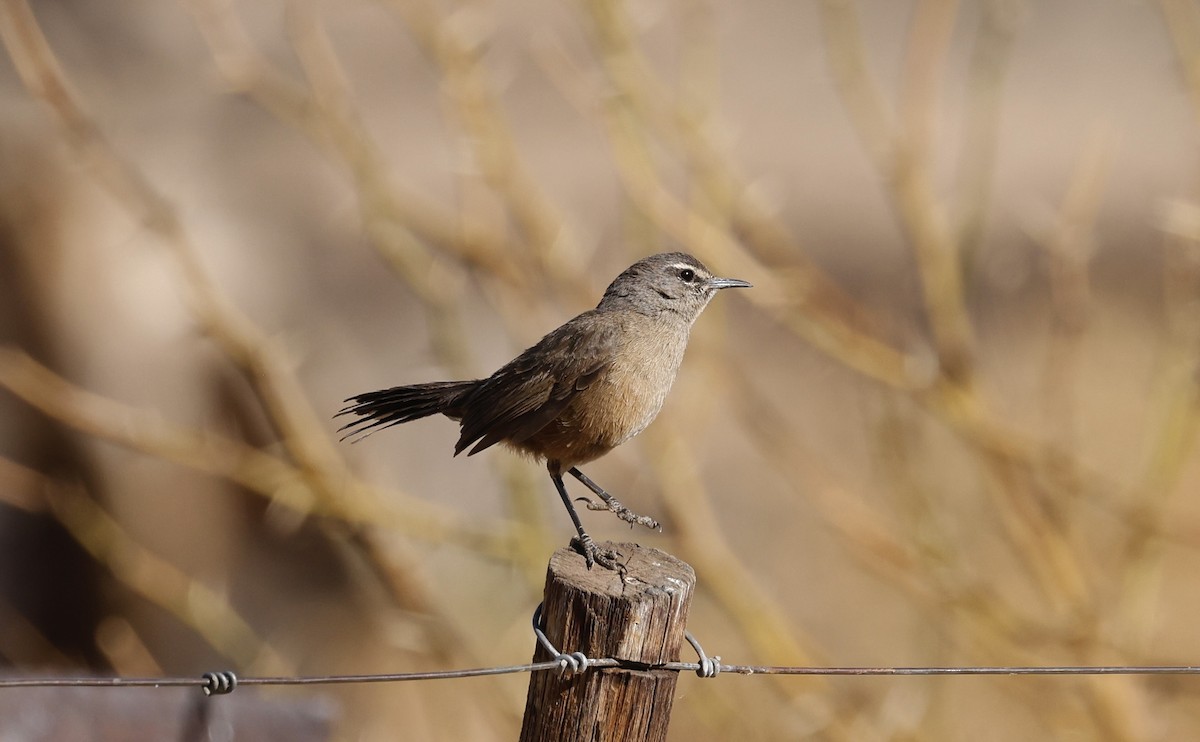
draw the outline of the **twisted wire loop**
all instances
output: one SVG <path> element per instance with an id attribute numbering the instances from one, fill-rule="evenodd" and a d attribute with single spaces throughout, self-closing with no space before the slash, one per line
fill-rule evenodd
<path id="1" fill-rule="evenodd" d="M 699 642 L 690 631 L 685 631 L 685 637 L 696 652 L 699 658 L 699 662 L 696 671 L 697 676 L 701 678 L 715 678 L 721 671 L 721 660 L 720 656 L 708 657 Z"/>
<path id="2" fill-rule="evenodd" d="M 203 691 L 206 696 L 231 694 L 238 684 L 238 679 L 236 675 L 233 671 L 216 671 L 214 672 L 207 672 L 202 675 L 203 684 L 202 687 Z"/>
<path id="3" fill-rule="evenodd" d="M 560 675 L 567 672 L 575 673 L 587 670 L 591 661 L 583 652 L 579 651 L 567 654 L 559 651 L 550 641 L 542 629 L 542 614 L 543 604 L 539 603 L 533 614 L 532 624 L 535 635 L 540 645 L 552 655 L 552 659 L 558 663 Z"/>

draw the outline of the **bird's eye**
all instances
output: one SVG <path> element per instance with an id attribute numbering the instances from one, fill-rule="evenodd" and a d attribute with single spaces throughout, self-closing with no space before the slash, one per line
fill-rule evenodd
<path id="1" fill-rule="evenodd" d="M 694 281 L 695 277 L 695 273 L 691 268 L 687 268 L 680 270 L 679 275 L 680 279 L 686 282 L 690 283 Z"/>

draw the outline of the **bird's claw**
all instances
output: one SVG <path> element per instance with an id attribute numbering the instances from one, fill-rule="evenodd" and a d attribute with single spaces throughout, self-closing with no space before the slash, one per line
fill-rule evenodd
<path id="1" fill-rule="evenodd" d="M 588 510 L 597 511 L 610 511 L 619 518 L 631 525 L 641 525 L 653 530 L 662 531 L 660 523 L 651 517 L 638 514 L 623 505 L 615 498 L 610 496 L 605 502 L 598 502 L 586 497 L 578 497 L 575 501 L 584 503 Z"/>
<path id="2" fill-rule="evenodd" d="M 583 555 L 589 570 L 596 564 L 607 569 L 619 572 L 623 574 L 626 570 L 625 565 L 619 562 L 620 553 L 615 550 L 607 549 L 602 549 L 595 544 L 590 537 L 585 536 L 572 538 L 571 546 Z"/>

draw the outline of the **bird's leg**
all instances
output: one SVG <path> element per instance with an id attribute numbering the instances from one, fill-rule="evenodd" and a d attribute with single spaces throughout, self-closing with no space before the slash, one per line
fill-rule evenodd
<path id="1" fill-rule="evenodd" d="M 578 468 L 573 467 L 567 471 L 603 500 L 603 505 L 584 499 L 589 510 L 606 510 L 613 513 L 622 520 L 634 525 L 642 525 L 648 528 L 661 531 L 661 525 L 652 518 L 635 513 L 623 505 L 614 497 L 581 472 Z"/>
<path id="2" fill-rule="evenodd" d="M 584 529 L 578 514 L 567 492 L 559 470 L 556 465 L 548 465 L 549 473 L 575 527 L 578 535 L 572 539 L 572 545 L 584 556 L 589 570 L 595 562 L 608 569 L 624 572 L 624 565 L 620 564 L 618 560 L 620 554 L 613 550 L 600 549 Z"/>

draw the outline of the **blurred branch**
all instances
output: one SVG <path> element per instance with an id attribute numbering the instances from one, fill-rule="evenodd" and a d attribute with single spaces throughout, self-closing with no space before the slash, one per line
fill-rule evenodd
<path id="1" fill-rule="evenodd" d="M 1026 570 L 1046 602 L 1060 620 L 1086 622 L 1094 621 L 1096 608 L 1088 575 L 1086 557 L 1070 539 L 1060 513 L 1056 509 L 1056 498 L 1050 496 L 1034 471 L 1008 460 L 983 452 L 980 457 L 986 488 L 1001 520 L 1010 550 L 1018 563 Z"/>
<path id="2" fill-rule="evenodd" d="M 96 644 L 117 676 L 132 677 L 162 676 L 166 674 L 151 650 L 129 620 L 123 616 L 109 615 L 96 627 Z"/>
<path id="3" fill-rule="evenodd" d="M 854 126 L 865 149 L 881 173 L 891 170 L 890 160 L 894 157 L 895 122 L 883 93 L 870 69 L 859 18 L 856 0 L 821 0 L 821 19 L 825 40 L 824 47 L 836 87 L 846 109 L 850 123 Z"/>
<path id="4" fill-rule="evenodd" d="M 1123 550 L 1118 629 L 1127 632 L 1136 646 L 1145 646 L 1158 626 L 1166 555 L 1165 545 L 1157 535 L 1175 521 L 1173 506 L 1185 465 L 1191 460 L 1200 431 L 1200 335 L 1195 318 L 1200 295 L 1200 218 L 1195 205 L 1176 203 L 1165 206 L 1162 224 L 1166 237 L 1164 268 L 1164 291 L 1169 332 L 1160 376 L 1153 388 L 1164 391 L 1154 406 L 1159 412 L 1156 428 L 1145 436 L 1151 443 L 1145 467 L 1128 494 L 1130 528 Z M 1188 0 L 1160 0 L 1159 4 L 1196 117 L 1196 123 L 1200 125 L 1200 8 Z"/>
<path id="5" fill-rule="evenodd" d="M 790 623 L 774 597 L 760 586 L 753 572 L 727 542 L 693 452 L 677 437 L 659 427 L 645 431 L 657 481 L 684 558 L 703 576 L 707 587 L 735 622 L 758 656 L 777 658 L 784 664 L 811 665 L 822 663 L 812 649 L 813 642 Z M 836 694 L 816 693 L 812 687 L 799 688 L 793 683 L 776 684 L 776 690 L 807 715 L 809 723 L 820 724 L 829 739 L 853 739 L 845 701 Z"/>
<path id="6" fill-rule="evenodd" d="M 440 250 L 469 264 L 477 264 L 498 275 L 519 276 L 495 256 L 504 252 L 504 243 L 496 244 L 497 235 L 467 231 L 454 214 L 419 193 L 421 189 L 401 186 L 384 166 L 381 149 L 360 119 L 345 74 L 311 6 L 303 2 L 290 2 L 287 17 L 289 34 L 307 77 L 303 84 L 290 78 L 257 50 L 228 0 L 188 0 L 187 7 L 193 14 L 221 75 L 234 92 L 242 94 L 337 157 L 353 176 L 366 226 L 374 239 L 373 244 L 422 302 L 437 307 L 444 292 L 431 293 L 432 277 L 454 274 L 452 266 L 435 254 Z"/>
<path id="7" fill-rule="evenodd" d="M 963 138 L 954 190 L 959 196 L 955 202 L 954 219 L 956 239 L 964 254 L 965 264 L 970 265 L 982 238 L 994 183 L 1001 117 L 1002 92 L 1023 7 L 1023 0 L 990 0 L 984 3 L 972 50 L 969 68 Z"/>
<path id="8" fill-rule="evenodd" d="M 1042 524 L 1042 518 L 1028 515 L 1011 533 L 1018 538 L 1023 560 L 1044 588 L 1065 583 L 1076 592 L 1049 596 L 1059 607 L 1059 620 L 1052 620 L 1003 594 L 983 574 L 975 574 L 973 557 L 943 534 L 932 544 L 913 531 L 917 526 L 898 532 L 891 520 L 828 472 L 820 459 L 808 453 L 807 448 L 769 400 L 762 399 L 747 378 L 724 384 L 762 456 L 803 497 L 815 506 L 850 555 L 891 587 L 903 591 L 930 622 L 985 664 L 1021 657 L 1032 663 L 1044 662 L 1048 655 L 1083 656 L 1092 662 L 1107 646 L 1094 635 L 1082 640 L 1079 633 L 1095 618 L 1086 610 L 1088 593 L 1075 571 L 1075 547 L 1053 531 L 1027 531 L 1027 524 Z M 1102 684 L 1088 684 L 1095 712 L 1104 724 L 1119 730 L 1131 725 L 1129 705 L 1137 689 L 1127 689 L 1126 694 L 1113 696 Z M 1027 482 L 1015 481 L 996 485 L 1002 487 L 1029 487 Z M 923 535 L 936 525 L 926 520 L 919 525 Z M 887 479 L 897 488 L 904 486 L 891 475 Z M 1023 496 L 1013 499 L 1016 505 L 1031 501 Z M 1118 739 L 1129 738 L 1124 732 L 1108 735 Z M 999 471 L 1016 472 L 993 461 Z M 907 438 L 915 434 L 907 428 L 899 433 Z M 896 442 L 888 449 L 896 454 Z"/>
<path id="9" fill-rule="evenodd" d="M 233 87 L 328 149 L 353 175 L 363 220 L 372 242 L 426 309 L 434 353 L 439 363 L 460 379 L 478 376 L 460 314 L 466 278 L 454 263 L 460 261 L 477 268 L 479 282 L 507 290 L 495 291 L 496 306 L 509 328 L 525 328 L 543 307 L 530 300 L 540 294 L 533 286 L 551 286 L 567 294 L 587 294 L 593 290 L 570 253 L 575 249 L 565 238 L 565 227 L 522 166 L 515 144 L 477 58 L 483 41 L 470 35 L 471 19 L 466 11 L 453 20 L 439 19 L 428 5 L 407 3 L 392 6 L 407 22 L 445 80 L 447 95 L 491 187 L 500 195 L 528 239 L 512 240 L 501 225 L 489 225 L 472 214 L 468 197 L 458 214 L 416 194 L 418 189 L 398 186 L 380 147 L 364 125 L 336 52 L 312 3 L 299 1 L 288 4 L 288 27 L 293 47 L 305 70 L 304 84 L 293 82 L 257 52 L 232 9 L 223 0 L 192 0 L 190 4 L 221 72 Z M 537 526 L 542 520 L 529 507 L 531 500 L 512 488 L 519 479 L 505 459 L 505 481 L 515 520 L 529 525 L 511 534 L 509 542 L 522 545 L 521 553 L 546 540 Z M 541 581 L 541 565 L 523 561 L 528 574 Z M 528 260 L 526 242 L 539 253 L 537 261 Z"/>
<path id="10" fill-rule="evenodd" d="M 917 4 L 909 39 L 904 90 L 899 103 L 900 123 L 895 134 L 869 70 L 860 28 L 853 3 L 828 0 L 821 5 L 829 55 L 841 95 L 868 153 L 873 156 L 912 248 L 921 278 L 925 307 L 939 361 L 939 377 L 934 393 L 914 395 L 957 427 L 971 439 L 978 433 L 1009 439 L 1005 441 L 978 438 L 980 462 L 1015 558 L 1023 564 L 1041 591 L 1070 625 L 1089 626 L 1095 619 L 1094 597 L 1080 545 L 1072 542 L 1053 496 L 1063 491 L 1062 479 L 1074 484 L 1079 464 L 1058 454 L 1063 449 L 1038 443 L 1020 450 L 994 444 L 1018 442 L 1000 425 L 976 390 L 971 356 L 972 332 L 965 301 L 962 247 L 933 191 L 930 143 L 935 116 L 936 84 L 944 67 L 947 45 L 954 27 L 955 3 L 942 0 L 926 0 Z M 1127 706 L 1128 696 L 1116 697 L 1090 684 L 1090 698 L 1104 733 L 1116 738 L 1129 738 L 1137 725 Z M 1061 481 L 1046 482 L 1041 475 L 1053 471 Z M 1082 209 L 1088 205 L 1071 202 L 1068 207 Z"/>
<path id="11" fill-rule="evenodd" d="M 3 455 L 0 455 L 0 505 L 31 513 L 43 512 L 46 508 L 44 498 L 37 493 L 44 484 L 46 476 Z M 4 353 L 1 346 L 0 353 Z"/>
<path id="12" fill-rule="evenodd" d="M 267 644 L 237 612 L 224 595 L 202 583 L 134 541 L 114 519 L 89 497 L 68 487 L 48 485 L 45 493 L 54 515 L 83 547 L 129 588 L 173 615 L 238 667 L 264 674 L 292 674 L 294 669 L 290 662 Z"/>
<path id="13" fill-rule="evenodd" d="M 232 87 L 336 155 L 351 173 L 359 198 L 359 206 L 373 246 L 424 305 L 439 361 L 448 367 L 461 370 L 469 365 L 470 354 L 458 314 L 457 289 L 462 283 L 458 268 L 437 253 L 444 250 L 459 260 L 487 263 L 490 269 L 503 271 L 503 266 L 492 265 L 485 235 L 463 233 L 453 217 L 411 190 L 399 187 L 384 166 L 380 151 L 356 113 L 349 88 L 333 50 L 307 3 L 289 4 L 288 27 L 307 76 L 305 88 L 269 63 L 254 47 L 227 0 L 189 0 L 189 6 L 223 76 Z"/>
<path id="14" fill-rule="evenodd" d="M 931 163 L 933 155 L 931 145 L 935 137 L 940 82 L 955 25 L 958 8 L 958 0 L 918 0 L 915 10 L 904 62 L 903 87 L 899 103 L 899 122 L 907 158 L 920 163 Z"/>
<path id="15" fill-rule="evenodd" d="M 326 437 L 277 343 L 264 335 L 219 293 L 198 260 L 197 252 L 179 220 L 176 211 L 132 163 L 121 158 L 80 106 L 27 5 L 21 0 L 5 0 L 0 18 L 0 34 L 30 93 L 45 103 L 72 136 L 72 144 L 83 153 L 104 185 L 161 240 L 179 270 L 188 293 L 189 305 L 203 329 L 248 375 L 288 447 L 305 469 L 327 485 L 328 470 L 336 466 L 336 455 L 330 449 Z M 321 494 L 334 502 L 340 495 L 326 485 Z"/>
<path id="16" fill-rule="evenodd" d="M 580 261 L 578 247 L 568 236 L 564 223 L 536 180 L 527 171 L 481 60 L 487 36 L 481 10 L 465 5 L 443 19 L 428 0 L 398 1 L 390 0 L 389 4 L 405 21 L 426 53 L 437 65 L 445 85 L 445 91 L 458 122 L 466 133 L 475 159 L 486 181 L 501 199 L 523 236 L 513 247 L 528 245 L 538 257 L 539 265 L 561 280 L 572 277 L 563 273 L 562 266 L 576 266 Z M 514 265 L 526 264 L 518 250 L 512 250 L 504 257 Z"/>
<path id="17" fill-rule="evenodd" d="M 134 164 L 120 156 L 105 138 L 78 101 L 25 0 L 4 0 L 0 7 L 0 35 L 29 92 L 47 105 L 69 134 L 69 141 L 125 209 L 136 215 L 161 242 L 179 269 L 192 312 L 201 328 L 246 375 L 317 503 L 338 512 L 352 507 L 350 500 L 363 492 L 344 486 L 351 478 L 305 394 L 279 342 L 266 335 L 218 291 L 199 262 L 198 253 L 173 207 L 149 182 Z M 441 660 L 468 660 L 474 655 L 471 637 L 456 629 L 456 618 L 440 605 L 440 600 L 425 580 L 418 559 L 396 543 L 387 543 L 375 527 L 357 526 L 345 538 L 371 568 L 392 601 L 404 609 L 438 617 L 426 626 L 433 654 Z M 495 703 L 489 710 L 496 715 L 506 713 Z"/>
<path id="18" fill-rule="evenodd" d="M 9 602 L 6 596 L 0 599 L 0 655 L 8 667 L 33 666 L 45 667 L 49 665 L 72 666 L 72 658 L 63 653 L 39 628 Z"/>
<path id="19" fill-rule="evenodd" d="M 984 658 L 1025 657 L 1024 661 L 1037 661 L 1039 650 L 1029 646 L 1030 639 L 1038 634 L 1038 624 L 1027 614 L 1006 603 L 980 576 L 972 574 L 972 561 L 949 543 L 949 535 L 941 534 L 941 548 L 932 548 L 910 529 L 898 530 L 891 518 L 869 503 L 861 493 L 839 480 L 800 438 L 793 427 L 781 416 L 776 405 L 757 390 L 753 382 L 728 364 L 725 371 L 733 376 L 724 386 L 731 391 L 733 408 L 738 411 L 760 454 L 800 496 L 812 503 L 848 553 L 889 587 L 903 592 L 935 622 L 955 618 L 973 646 Z M 902 434 L 912 437 L 913 432 L 906 427 Z M 931 529 L 932 524 L 924 522 L 921 529 Z"/>
<path id="20" fill-rule="evenodd" d="M 552 295 L 573 299 L 595 293 L 581 248 L 549 195 L 527 167 L 483 58 L 493 29 L 482 7 L 465 4 L 446 14 L 428 0 L 390 0 L 386 4 L 401 18 L 439 74 L 445 111 L 464 135 L 465 145 L 487 188 L 495 196 L 519 235 L 493 240 L 492 260 L 501 264 L 481 273 L 478 280 L 495 288 L 496 306 L 513 335 L 522 335 L 546 306 L 532 299 Z M 548 542 L 538 499 L 533 498 L 529 477 L 518 470 L 525 465 L 510 459 L 503 461 L 507 503 L 517 521 L 529 524 L 522 539 L 525 571 L 532 587 L 537 588 L 543 576 L 537 549 Z M 465 225 L 485 221 L 476 214 L 487 209 L 472 208 L 473 179 L 462 186 L 460 218 Z"/>
<path id="21" fill-rule="evenodd" d="M 751 281 L 756 289 L 743 298 L 843 364 L 887 386 L 912 389 L 928 382 L 914 372 L 920 364 L 859 328 L 870 324 L 861 308 L 794 246 L 785 229 L 761 211 L 706 136 L 707 123 L 696 119 L 697 112 L 670 105 L 671 98 L 632 40 L 623 5 L 595 0 L 583 4 L 589 12 L 601 66 L 612 89 L 607 91 L 590 84 L 558 46 L 542 45 L 540 59 L 573 103 L 589 100 L 605 122 L 618 172 L 632 206 L 649 218 L 661 231 L 721 269 Z M 682 202 L 665 183 L 650 155 L 649 131 L 660 132 L 655 143 L 686 158 L 705 194 L 705 202 L 717 205 L 733 200 L 732 225 L 722 216 Z M 756 239 L 750 244 L 765 257 L 787 263 L 765 265 L 729 231 L 733 227 Z"/>
<path id="22" fill-rule="evenodd" d="M 1086 470 L 1065 451 L 1050 447 L 995 417 L 976 393 L 951 376 L 936 377 L 920 359 L 898 350 L 857 328 L 880 324 L 865 318 L 866 312 L 805 258 L 786 233 L 763 214 L 742 208 L 734 213 L 741 230 L 767 239 L 766 243 L 751 243 L 766 256 L 787 255 L 789 266 L 763 266 L 747 255 L 732 235 L 694 208 L 679 202 L 664 184 L 633 133 L 649 127 L 663 131 L 657 143 L 685 154 L 703 176 L 701 182 L 721 182 L 719 189 L 744 190 L 704 135 L 705 128 L 669 107 L 671 99 L 634 44 L 619 4 L 588 3 L 603 68 L 616 93 L 595 107 L 607 121 L 620 174 L 633 203 L 666 232 L 698 252 L 718 256 L 714 260 L 754 282 L 757 288 L 743 298 L 842 364 L 891 389 L 908 394 L 970 444 L 1006 461 L 1039 470 L 1048 465 L 1107 489 L 1098 476 Z M 836 76 L 841 69 L 845 97 L 862 102 L 863 111 L 887 111 L 862 58 L 852 52 L 861 46 L 854 4 L 833 1 L 826 15 L 826 33 L 844 44 L 828 48 Z M 574 102 L 602 95 L 558 47 L 542 47 L 543 65 Z M 869 133 L 889 117 L 882 112 L 879 119 L 852 118 Z M 963 293 L 954 267 L 954 292 Z M 940 216 L 923 221 L 945 225 Z M 645 123 L 639 127 L 630 126 L 629 118 Z M 944 27 L 946 20 L 935 13 L 933 18 Z M 921 74 L 933 74 L 927 63 Z M 961 296 L 949 304 L 961 305 Z"/>
<path id="23" fill-rule="evenodd" d="M 694 128 L 704 127 L 713 120 L 713 112 L 719 100 L 720 84 L 720 49 L 716 15 L 715 0 L 683 0 L 680 4 L 680 22 L 679 103 L 677 107 L 681 118 L 692 119 Z M 726 192 L 722 201 L 730 205 L 738 198 L 738 194 Z"/>
<path id="24" fill-rule="evenodd" d="M 1036 466 L 1051 456 L 1040 443 L 992 417 L 978 397 L 951 379 L 932 377 L 921 360 L 900 351 L 857 328 L 864 325 L 865 311 L 804 257 L 785 231 L 762 214 L 740 210 L 742 227 L 757 235 L 770 234 L 768 244 L 778 246 L 764 255 L 786 255 L 791 266 L 763 266 L 746 254 L 732 235 L 674 197 L 636 145 L 623 119 L 612 112 L 615 105 L 625 106 L 636 119 L 650 123 L 671 117 L 667 103 L 671 100 L 634 45 L 616 4 L 587 4 L 591 11 L 600 53 L 609 81 L 620 94 L 597 108 L 608 122 L 618 166 L 632 203 L 646 212 L 664 231 L 701 253 L 717 254 L 716 260 L 755 283 L 756 289 L 743 298 L 839 362 L 885 386 L 910 395 L 949 425 L 964 439 L 999 456 Z M 666 133 L 659 140 L 665 146 L 683 149 L 699 169 L 733 188 L 732 171 L 702 134 L 706 128 L 677 116 L 675 125 L 656 125 Z M 542 46 L 543 65 L 573 102 L 603 94 L 583 76 L 558 47 Z M 851 65 L 842 47 L 829 47 L 830 56 L 853 68 L 854 89 L 843 91 L 850 96 L 863 92 L 865 100 L 882 100 L 882 95 L 864 94 L 875 87 L 866 70 L 864 58 Z M 833 2 L 826 33 L 856 33 L 857 21 L 852 4 Z M 851 47 L 862 46 L 857 35 L 840 39 Z M 878 122 L 861 121 L 870 128 Z"/>
<path id="25" fill-rule="evenodd" d="M 982 449 L 984 465 L 998 484 L 993 490 L 1020 555 L 1050 593 L 1078 594 L 1083 587 L 1080 570 L 1036 496 L 1028 469 L 1037 470 L 1048 454 L 1043 444 L 1024 441 L 997 421 L 973 386 L 970 354 L 971 334 L 962 281 L 961 255 L 942 207 L 933 194 L 927 141 L 931 135 L 936 80 L 940 77 L 956 7 L 945 0 L 926 0 L 918 5 L 910 33 L 905 95 L 901 98 L 901 130 L 892 136 L 881 129 L 890 125 L 868 66 L 854 2 L 827 0 L 821 5 L 828 52 L 843 100 L 882 176 L 913 250 L 922 279 L 924 301 L 939 359 L 938 381 L 928 390 L 913 395 Z M 879 147 L 884 140 L 892 143 L 887 151 Z M 858 120 L 865 115 L 878 117 L 870 121 Z M 870 106 L 860 105 L 865 100 L 877 102 Z"/>
<path id="26" fill-rule="evenodd" d="M 1149 445 L 1142 471 L 1124 499 L 1129 503 L 1128 526 L 1123 551 L 1119 613 L 1122 630 L 1139 649 L 1147 644 L 1159 626 L 1168 553 L 1162 532 L 1178 524 L 1177 503 L 1185 467 L 1193 462 L 1200 430 L 1200 323 L 1197 319 L 1197 308 L 1200 304 L 1200 229 L 1196 229 L 1197 211 L 1195 207 L 1175 203 L 1165 214 L 1164 296 L 1168 333 L 1155 384 L 1151 409 L 1156 413 L 1153 427 L 1144 435 Z"/>
<path id="27" fill-rule="evenodd" d="M 510 153 L 502 157 L 480 154 L 522 214 L 529 225 L 546 239 L 542 263 L 527 261 L 524 243 L 507 235 L 502 227 L 485 227 L 464 208 L 456 211 L 420 195 L 421 188 L 399 185 L 394 173 L 387 168 L 382 148 L 363 123 L 340 62 L 315 9 L 305 0 L 294 0 L 288 4 L 288 28 L 295 53 L 301 60 L 307 78 L 299 83 L 270 63 L 255 47 L 227 0 L 189 0 L 188 4 L 211 51 L 218 70 L 233 90 L 247 97 L 324 148 L 351 173 L 365 226 L 373 244 L 429 313 L 430 334 L 439 363 L 462 378 L 476 374 L 458 311 L 465 277 L 456 262 L 475 267 L 480 281 L 512 288 L 508 295 L 522 298 L 521 311 L 508 311 L 504 302 L 497 305 L 510 326 L 522 326 L 532 313 L 527 298 L 535 294 L 532 286 L 565 285 L 564 290 L 581 286 L 579 268 L 562 253 L 564 227 L 549 225 L 555 218 L 548 203 L 519 198 L 512 185 L 532 180 L 522 172 L 514 175 L 519 163 L 513 142 L 470 141 Z M 405 5 L 394 9 L 411 22 L 435 64 L 455 64 L 451 69 L 438 68 L 446 78 L 466 75 L 471 81 L 458 83 L 472 94 L 455 98 L 466 128 L 477 127 L 494 134 L 510 135 L 479 71 L 474 70 L 476 52 L 457 37 L 462 31 L 444 30 L 427 7 Z M 556 270 L 557 282 L 537 281 L 547 267 Z M 503 164 L 505 175 L 498 174 L 496 162 Z M 442 33 L 449 48 L 442 50 Z"/>
<path id="28" fill-rule="evenodd" d="M 1200 124 L 1200 10 L 1192 0 L 1159 0 L 1159 5 L 1180 66 L 1182 75 L 1189 91 L 1197 123 Z"/>
<path id="29" fill-rule="evenodd" d="M 1067 451 L 1078 449 L 1075 426 L 1077 422 L 1073 390 L 1083 338 L 1089 326 L 1091 310 L 1090 262 L 1094 249 L 1093 238 L 1115 147 L 1115 136 L 1109 129 L 1097 126 L 1085 139 L 1080 156 L 1051 231 L 1039 241 L 1047 252 L 1052 311 L 1050 328 L 1051 334 L 1043 379 L 1042 396 L 1045 422 L 1056 450 Z M 1069 483 L 1066 489 L 1074 491 L 1076 483 Z"/>
<path id="30" fill-rule="evenodd" d="M 337 505 L 318 499 L 301 471 L 278 456 L 207 430 L 193 430 L 167 422 L 159 416 L 80 389 L 53 373 L 19 350 L 0 346 L 0 386 L 45 414 L 81 432 L 145 454 L 221 478 L 303 514 L 313 513 L 357 527 L 377 526 L 433 543 L 457 543 L 496 559 L 507 559 L 517 547 L 512 541 L 520 531 L 519 524 L 497 521 L 475 525 L 463 522 L 462 516 L 444 507 L 396 492 L 384 492 L 349 476 L 342 483 L 343 488 L 355 493 Z"/>
<path id="31" fill-rule="evenodd" d="M 923 299 L 939 361 L 939 373 L 964 389 L 971 388 L 971 331 L 962 282 L 961 256 L 943 207 L 933 192 L 929 143 L 935 112 L 935 93 L 956 11 L 956 3 L 948 0 L 923 0 L 918 4 L 908 43 L 909 54 L 905 77 L 907 87 L 900 104 L 901 122 L 896 131 L 871 73 L 854 3 L 847 0 L 824 0 L 821 5 L 827 52 L 840 95 L 866 149 L 873 158 L 914 253 L 921 280 Z"/>
<path id="32" fill-rule="evenodd" d="M 916 257 L 939 362 L 936 375 L 924 374 L 921 364 L 855 328 L 854 313 L 806 303 L 808 291 L 822 279 L 799 257 L 801 268 L 790 271 L 760 265 L 736 242 L 719 210 L 722 191 L 714 184 L 706 199 L 687 205 L 674 196 L 653 156 L 652 143 L 695 165 L 701 183 L 729 185 L 731 168 L 720 161 L 694 121 L 670 112 L 680 110 L 635 45 L 620 3 L 587 3 L 602 67 L 613 90 L 596 109 L 605 117 L 621 177 L 633 203 L 667 234 L 723 265 L 731 265 L 757 285 L 745 298 L 836 359 L 912 399 L 953 430 L 980 455 L 1015 554 L 1067 621 L 1091 617 L 1089 582 L 1077 553 L 1049 504 L 1052 498 L 1040 476 L 1053 466 L 1104 490 L 1107 486 L 1061 449 L 1030 437 L 995 416 L 973 385 L 970 351 L 972 333 L 966 308 L 959 245 L 943 207 L 934 196 L 930 164 L 936 97 L 957 9 L 953 2 L 922 2 L 913 21 L 900 122 L 895 125 L 869 71 L 854 4 L 832 1 L 823 6 L 829 56 L 850 116 L 878 167 Z M 875 548 L 883 559 L 903 559 L 892 539 L 843 521 L 868 555 Z M 685 539 L 714 536 L 694 512 L 678 516 Z M 1014 636 L 1030 626 L 1010 625 L 1005 646 L 993 645 L 1000 652 L 1021 644 Z M 580 89 L 603 96 L 577 74 L 569 98 L 578 101 Z M 689 511 L 700 511 L 708 502 L 696 503 L 698 488 L 688 487 Z M 997 607 L 967 603 L 975 620 Z M 1006 636 L 995 625 L 979 635 Z M 659 141 L 647 142 L 646 131 L 659 130 Z M 751 431 L 762 423 L 757 419 L 744 427 Z M 726 394 L 736 385 L 722 384 Z"/>

